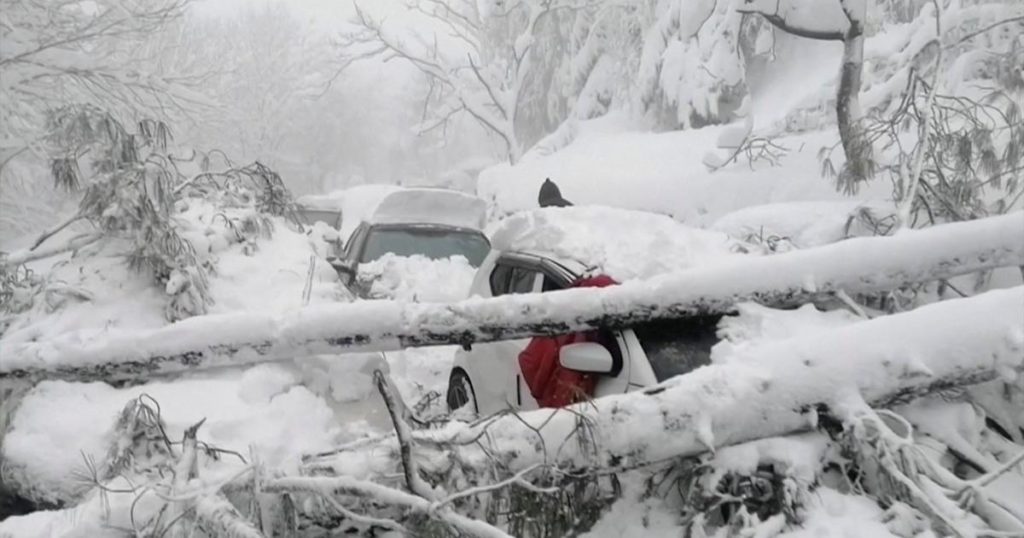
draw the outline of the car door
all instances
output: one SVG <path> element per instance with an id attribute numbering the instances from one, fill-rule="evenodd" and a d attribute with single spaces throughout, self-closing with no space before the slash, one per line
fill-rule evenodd
<path id="1" fill-rule="evenodd" d="M 613 375 L 603 375 L 599 377 L 593 394 L 594 398 L 614 394 L 620 394 L 630 390 L 630 383 L 633 373 L 633 364 L 636 354 L 629 342 L 629 334 L 618 331 L 608 333 L 608 342 L 613 342 L 618 348 L 619 356 L 622 361 L 618 371 Z M 576 278 L 569 270 L 556 263 L 549 261 L 541 262 L 542 283 L 540 291 L 545 292 L 567 289 Z M 517 389 L 522 396 L 521 409 L 535 409 L 539 407 L 535 399 L 531 396 L 525 381 L 521 375 L 517 375 Z"/>
<path id="2" fill-rule="evenodd" d="M 474 362 L 474 387 L 480 414 L 487 414 L 510 408 L 520 408 L 526 399 L 532 402 L 528 392 L 524 395 L 519 388 L 520 371 L 517 357 L 528 344 L 530 338 L 488 343 L 474 344 L 470 352 L 470 360 Z M 542 283 L 542 277 L 536 262 L 525 257 L 512 255 L 502 255 L 496 262 L 489 276 L 490 295 L 496 297 L 503 295 L 540 292 Z"/>

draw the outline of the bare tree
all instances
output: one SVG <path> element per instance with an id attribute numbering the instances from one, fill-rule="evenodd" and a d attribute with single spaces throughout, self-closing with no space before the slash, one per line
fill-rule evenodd
<path id="1" fill-rule="evenodd" d="M 184 12 L 188 0 L 108 0 L 86 3 L 47 3 L 4 0 L 0 6 L 0 75 L 4 80 L 3 140 L 0 167 L 37 139 L 47 109 L 62 103 L 85 102 L 110 110 L 148 111 L 147 115 L 188 106 L 186 94 L 173 91 L 178 81 L 154 75 L 157 70 L 153 58 L 141 56 L 142 43 Z"/>
<path id="2" fill-rule="evenodd" d="M 525 151 L 516 132 L 517 118 L 527 79 L 533 67 L 532 51 L 537 41 L 539 24 L 546 16 L 558 10 L 578 9 L 581 3 L 567 0 L 523 0 L 494 7 L 495 12 L 481 12 L 476 2 L 469 0 L 419 0 L 408 4 L 411 12 L 432 29 L 433 35 L 425 35 L 371 14 L 360 3 L 356 4 L 356 23 L 359 29 L 344 36 L 341 42 L 342 61 L 339 73 L 353 62 L 375 57 L 398 58 L 408 61 L 428 77 L 430 84 L 424 107 L 431 111 L 419 128 L 423 133 L 445 126 L 455 115 L 465 112 L 503 141 L 509 162 L 516 163 Z M 505 25 L 499 31 L 495 25 Z"/>

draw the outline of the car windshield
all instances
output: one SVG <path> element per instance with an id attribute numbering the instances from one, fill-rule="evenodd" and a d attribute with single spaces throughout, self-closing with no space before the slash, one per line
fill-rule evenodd
<path id="1" fill-rule="evenodd" d="M 332 227 L 338 227 L 339 215 L 337 211 L 300 208 L 298 212 L 306 225 L 312 226 L 318 221 Z"/>
<path id="2" fill-rule="evenodd" d="M 361 263 L 371 262 L 388 253 L 392 253 L 399 256 L 421 255 L 431 259 L 442 259 L 457 255 L 464 256 L 473 267 L 478 267 L 489 252 L 490 246 L 487 240 L 478 232 L 445 228 L 420 228 L 387 228 L 370 230 L 360 259 Z"/>
<path id="3" fill-rule="evenodd" d="M 721 315 L 699 316 L 678 320 L 660 320 L 649 322 L 632 327 L 649 361 L 656 378 L 660 382 L 674 376 L 687 373 L 701 366 L 709 364 L 711 348 L 719 340 L 716 336 L 716 328 Z"/>

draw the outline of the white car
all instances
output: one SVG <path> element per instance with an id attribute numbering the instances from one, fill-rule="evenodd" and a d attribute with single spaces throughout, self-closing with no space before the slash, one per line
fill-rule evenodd
<path id="1" fill-rule="evenodd" d="M 494 249 L 479 267 L 470 294 L 489 298 L 511 293 L 542 293 L 566 288 L 582 277 L 607 274 L 620 281 L 654 275 L 634 274 L 622 267 L 645 265 L 636 253 L 646 245 L 623 245 L 624 237 L 617 236 L 612 229 L 627 234 L 641 226 L 648 237 L 655 234 L 663 244 L 657 251 L 646 250 L 647 257 L 666 257 L 675 266 L 693 263 L 695 251 L 700 258 L 735 255 L 734 242 L 724 235 L 686 227 L 666 217 L 630 211 L 587 208 L 541 209 L 506 225 L 491 238 Z M 593 396 L 598 397 L 644 388 L 710 363 L 710 349 L 717 341 L 716 330 L 721 314 L 648 322 L 623 330 L 605 332 L 599 340 L 616 343 L 607 347 L 597 343 L 579 343 L 562 346 L 559 359 L 564 368 L 601 374 Z M 484 415 L 507 409 L 526 410 L 539 407 L 520 373 L 518 358 L 531 339 L 476 344 L 457 352 L 450 377 L 446 403 L 452 411 L 470 404 L 476 413 Z M 613 243 L 600 244 L 602 237 Z"/>

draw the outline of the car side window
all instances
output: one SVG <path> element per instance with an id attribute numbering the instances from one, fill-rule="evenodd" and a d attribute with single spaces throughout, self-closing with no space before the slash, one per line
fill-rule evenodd
<path id="1" fill-rule="evenodd" d="M 360 224 L 351 234 L 345 244 L 344 249 L 345 258 L 352 259 L 354 254 L 353 250 L 357 243 L 361 242 L 361 236 L 365 233 L 366 225 Z"/>
<path id="2" fill-rule="evenodd" d="M 543 281 L 542 292 L 555 291 L 563 289 L 562 285 L 549 275 L 545 274 L 543 277 Z"/>
<path id="3" fill-rule="evenodd" d="M 531 293 L 536 279 L 537 272 L 528 268 L 518 267 L 514 267 L 512 272 L 508 289 L 508 293 Z"/>
<path id="4" fill-rule="evenodd" d="M 493 270 L 490 276 L 490 284 L 492 295 L 496 297 L 508 293 L 509 281 L 512 273 L 513 267 L 504 264 L 498 263 Z"/>

